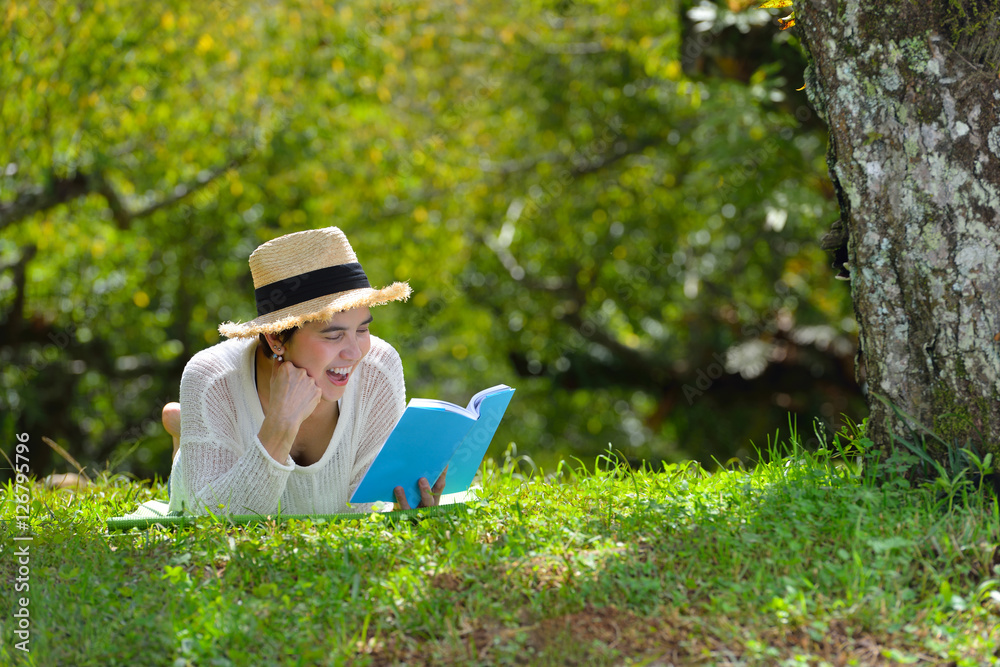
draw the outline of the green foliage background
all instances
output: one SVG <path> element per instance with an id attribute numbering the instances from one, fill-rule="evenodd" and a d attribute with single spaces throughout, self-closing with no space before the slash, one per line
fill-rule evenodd
<path id="1" fill-rule="evenodd" d="M 864 407 L 853 379 L 854 325 L 847 286 L 836 282 L 817 240 L 837 213 L 824 164 L 825 131 L 797 89 L 805 63 L 794 41 L 758 12 L 735 14 L 725 5 L 660 2 L 398 2 L 110 0 L 67 3 L 16 0 L 0 11 L 0 124 L 0 318 L 0 406 L 4 444 L 23 431 L 55 439 L 85 464 L 166 476 L 170 443 L 159 424 L 159 409 L 176 396 L 183 365 L 196 351 L 219 341 L 218 322 L 255 316 L 247 257 L 258 244 L 283 233 L 336 224 L 346 231 L 375 285 L 407 279 L 416 292 L 410 302 L 379 308 L 373 331 L 395 345 L 403 358 L 409 394 L 464 402 L 478 389 L 504 381 L 519 390 L 493 445 L 501 452 L 510 441 L 544 465 L 570 454 L 588 458 L 612 445 L 631 460 L 727 460 L 785 423 L 789 411 L 830 420 L 844 411 L 859 420 Z M 33 468 L 48 471 L 51 453 L 36 448 Z M 17 203 L 39 202 L 38 211 L 21 216 Z"/>

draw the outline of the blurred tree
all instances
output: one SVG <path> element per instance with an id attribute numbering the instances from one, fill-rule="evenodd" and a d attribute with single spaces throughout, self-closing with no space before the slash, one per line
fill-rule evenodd
<path id="1" fill-rule="evenodd" d="M 196 350 L 216 342 L 218 321 L 254 317 L 246 258 L 258 243 L 282 233 L 337 223 L 347 231 L 375 284 L 407 278 L 416 290 L 412 301 L 380 310 L 375 330 L 400 348 L 411 394 L 462 400 L 487 385 L 506 381 L 520 390 L 494 446 L 515 440 L 541 462 L 572 453 L 587 458 L 612 445 L 633 459 L 728 458 L 785 422 L 788 410 L 827 417 L 860 409 L 851 369 L 854 331 L 846 293 L 827 267 L 816 239 L 837 208 L 823 170 L 824 143 L 817 120 L 782 72 L 804 64 L 800 52 L 759 13 L 748 23 L 722 5 L 687 20 L 681 3 L 408 2 L 199 3 L 165 0 L 140 7 L 125 0 L 79 5 L 13 1 L 5 11 L 0 112 L 5 141 L 0 151 L 0 317 L 4 429 L 51 435 L 82 459 L 98 463 L 130 452 L 124 470 L 166 473 L 169 443 L 158 427 L 159 407 L 175 397 L 183 364 Z M 754 30 L 756 49 L 736 68 L 730 59 L 743 29 Z"/>
<path id="2" fill-rule="evenodd" d="M 839 227 L 847 238 L 853 298 L 861 332 L 861 367 L 873 390 L 959 448 L 971 444 L 1000 455 L 1000 306 L 996 265 L 1000 262 L 1000 105 L 1000 3 L 956 0 L 878 6 L 810 0 L 796 3 L 796 16 L 814 63 L 808 87 L 818 109 L 822 109 L 831 130 L 830 172 L 837 187 L 843 222 Z M 908 438 L 910 425 L 897 419 L 884 403 L 871 399 L 870 435 L 881 448 L 891 448 L 891 432 Z"/>
<path id="3" fill-rule="evenodd" d="M 536 6 L 513 20 L 507 10 L 476 6 L 480 37 L 474 49 L 447 41 L 432 52 L 417 49 L 408 56 L 408 76 L 420 81 L 423 67 L 434 70 L 450 44 L 449 63 L 466 73 L 466 84 L 442 88 L 426 116 L 440 119 L 427 144 L 396 155 L 402 174 L 419 173 L 418 180 L 390 179 L 392 201 L 426 234 L 463 230 L 466 240 L 439 274 L 437 280 L 489 310 L 493 324 L 479 348 L 500 347 L 523 378 L 536 377 L 544 399 L 522 406 L 521 418 L 538 425 L 540 442 L 573 442 L 574 450 L 595 453 L 608 441 L 634 457 L 729 457 L 748 441 L 786 423 L 788 409 L 815 414 L 857 410 L 857 389 L 850 375 L 854 346 L 845 290 L 833 281 L 817 242 L 821 221 L 835 216 L 831 187 L 822 174 L 820 125 L 802 98 L 790 102 L 784 80 L 765 68 L 752 69 L 747 82 L 685 76 L 679 54 L 693 51 L 682 44 L 679 6 L 659 5 L 646 11 L 613 3 L 578 3 L 539 12 Z M 453 323 L 420 352 L 436 364 L 442 348 L 463 355 L 469 331 L 458 324 L 465 310 L 432 285 L 428 298 L 440 298 Z M 693 48 L 727 53 L 729 36 L 721 8 Z M 443 183 L 448 196 L 427 191 L 427 183 Z M 786 55 L 804 64 L 799 53 L 786 44 Z M 423 29 L 412 15 L 406 23 L 414 33 Z M 474 195 L 456 199 L 453 187 Z M 462 359 L 450 376 L 461 378 Z"/>

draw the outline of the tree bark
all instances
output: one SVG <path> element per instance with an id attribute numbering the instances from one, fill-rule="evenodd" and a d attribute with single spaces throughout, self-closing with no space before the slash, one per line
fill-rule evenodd
<path id="1" fill-rule="evenodd" d="M 830 129 L 829 171 L 840 197 L 842 219 L 849 233 L 848 252 L 853 299 L 860 333 L 857 373 L 866 379 L 870 406 L 869 435 L 880 449 L 891 449 L 891 434 L 909 438 L 909 420 L 901 420 L 872 394 L 879 394 L 954 447 L 974 446 L 1000 455 L 1000 120 L 1000 86 L 996 61 L 1000 55 L 1000 3 L 995 0 L 940 0 L 888 3 L 861 0 L 795 0 L 796 20 L 812 62 L 806 80 L 811 99 Z M 941 460 L 946 449 L 938 442 L 929 452 Z"/>

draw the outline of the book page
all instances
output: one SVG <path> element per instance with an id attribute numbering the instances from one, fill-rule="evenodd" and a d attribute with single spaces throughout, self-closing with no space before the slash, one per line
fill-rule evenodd
<path id="1" fill-rule="evenodd" d="M 466 416 L 475 420 L 475 412 L 468 409 L 443 400 L 418 398 L 412 398 L 406 406 L 416 408 L 438 410 L 444 410 Z"/>
<path id="2" fill-rule="evenodd" d="M 474 395 L 470 401 L 466 410 L 472 414 L 478 416 L 482 402 L 487 396 L 511 389 L 510 387 L 504 384 L 499 384 L 481 391 Z"/>

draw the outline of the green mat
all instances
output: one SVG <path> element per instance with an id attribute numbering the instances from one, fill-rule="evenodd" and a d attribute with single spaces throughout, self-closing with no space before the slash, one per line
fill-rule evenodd
<path id="1" fill-rule="evenodd" d="M 145 530 L 157 525 L 176 528 L 198 524 L 209 525 L 220 523 L 245 526 L 271 522 L 282 522 L 293 520 L 318 522 L 331 521 L 364 520 L 373 513 L 305 514 L 246 515 L 207 515 L 195 516 L 169 512 L 167 503 L 159 501 L 149 501 L 139 506 L 136 512 L 123 516 L 107 518 L 106 523 L 109 532 L 126 531 L 133 528 Z M 377 513 L 392 522 L 405 519 L 416 521 L 436 516 L 459 514 L 471 510 L 473 506 L 465 502 L 457 502 L 433 507 Z"/>

